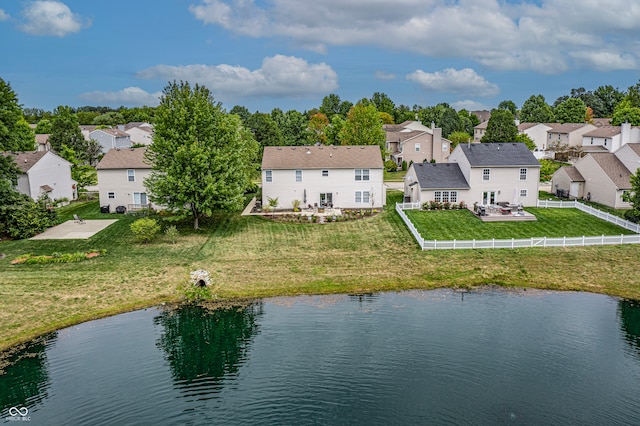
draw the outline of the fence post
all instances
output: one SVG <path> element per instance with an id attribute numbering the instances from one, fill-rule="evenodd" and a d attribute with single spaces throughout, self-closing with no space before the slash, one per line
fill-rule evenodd
<path id="1" fill-rule="evenodd" d="M 583 234 L 582 239 L 582 246 L 585 246 L 585 237 Z"/>
<path id="2" fill-rule="evenodd" d="M 602 235 L 601 238 L 601 245 L 604 245 L 604 235 Z"/>
<path id="3" fill-rule="evenodd" d="M 564 236 L 563 239 L 563 247 L 566 247 L 566 236 Z"/>
<path id="4" fill-rule="evenodd" d="M 544 236 L 543 239 L 543 247 L 547 248 L 546 247 L 546 236 Z"/>
<path id="5" fill-rule="evenodd" d="M 515 238 L 512 238 L 512 243 L 511 247 L 513 250 L 514 246 Z"/>
<path id="6" fill-rule="evenodd" d="M 453 242 L 453 248 L 455 251 L 456 247 L 456 239 L 454 239 Z"/>
<path id="7" fill-rule="evenodd" d="M 624 239 L 624 235 L 622 233 L 621 235 L 620 244 L 623 244 Z"/>

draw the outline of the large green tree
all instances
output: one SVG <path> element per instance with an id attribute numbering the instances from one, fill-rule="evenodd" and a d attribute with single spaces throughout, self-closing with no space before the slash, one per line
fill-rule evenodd
<path id="1" fill-rule="evenodd" d="M 23 114 L 21 105 L 19 104 L 17 96 L 9 84 L 0 77 L 0 151 L 31 151 L 35 149 L 35 137 L 34 133 L 25 119 Z"/>
<path id="2" fill-rule="evenodd" d="M 269 114 L 257 112 L 250 117 L 244 125 L 251 130 L 256 140 L 260 145 L 261 147 L 268 146 L 279 146 L 284 145 L 283 141 L 283 137 L 280 129 L 276 123 Z"/>
<path id="3" fill-rule="evenodd" d="M 49 137 L 49 142 L 53 150 L 57 152 L 63 152 L 63 146 L 66 146 L 74 151 L 78 160 L 82 161 L 87 160 L 87 154 L 88 142 L 83 136 L 76 116 L 71 108 L 67 106 L 58 106 L 55 111 L 52 120 L 52 126 L 51 133 Z"/>
<path id="4" fill-rule="evenodd" d="M 342 145 L 379 145 L 382 153 L 384 152 L 386 139 L 386 134 L 382 127 L 382 123 L 375 105 L 371 103 L 367 105 L 363 103 L 359 103 L 352 107 L 347 117 L 347 119 L 339 134 L 339 138 Z"/>
<path id="5" fill-rule="evenodd" d="M 554 114 L 557 121 L 561 123 L 584 123 L 586 118 L 587 107 L 581 98 L 569 98 L 564 101 L 554 108 Z"/>
<path id="6" fill-rule="evenodd" d="M 323 98 L 322 103 L 319 109 L 319 112 L 325 115 L 329 121 L 335 115 L 341 115 L 344 119 L 353 105 L 351 102 L 346 101 L 342 101 L 337 94 L 329 94 Z"/>
<path id="7" fill-rule="evenodd" d="M 395 108 L 395 104 L 387 94 L 379 92 L 375 92 L 372 97 L 371 101 L 376 107 L 379 112 L 383 113 L 387 113 L 392 116 L 393 116 Z"/>
<path id="8" fill-rule="evenodd" d="M 514 116 L 514 118 L 517 114 L 517 107 L 515 103 L 513 101 L 509 100 L 504 100 L 498 105 L 498 109 L 505 109 L 510 111 Z"/>
<path id="9" fill-rule="evenodd" d="M 592 107 L 595 117 L 612 117 L 615 107 L 621 102 L 625 95 L 617 89 L 610 85 L 605 85 L 597 88 L 594 92 L 594 96 L 598 98 L 601 109 L 597 110 Z"/>
<path id="10" fill-rule="evenodd" d="M 555 121 L 555 117 L 551 106 L 547 104 L 543 95 L 532 95 L 524 102 L 519 114 L 519 118 L 521 122 L 538 123 L 551 123 Z"/>
<path id="11" fill-rule="evenodd" d="M 495 109 L 491 111 L 491 116 L 487 124 L 487 128 L 485 134 L 481 139 L 481 142 L 486 143 L 504 143 L 516 141 L 518 131 L 513 114 L 509 110 L 503 109 Z"/>
<path id="12" fill-rule="evenodd" d="M 631 186 L 631 190 L 624 196 L 626 201 L 630 202 L 632 211 L 625 213 L 625 217 L 636 222 L 640 222 L 640 168 L 636 170 L 635 174 L 632 174 L 630 178 Z"/>
<path id="13" fill-rule="evenodd" d="M 640 107 L 633 106 L 629 100 L 625 99 L 618 104 L 615 108 L 612 116 L 611 123 L 612 125 L 617 126 L 621 125 L 623 123 L 627 122 L 634 126 L 640 125 Z"/>
<path id="14" fill-rule="evenodd" d="M 152 174 L 144 181 L 151 200 L 172 210 L 192 217 L 194 229 L 199 229 L 199 219 L 217 210 L 234 210 L 242 207 L 244 199 L 243 194 L 250 185 L 251 173 L 255 170 L 258 145 L 250 131 L 243 126 L 239 116 L 225 112 L 206 87 L 197 84 L 193 87 L 187 82 L 174 82 L 164 88 L 160 103 L 155 112 L 155 124 L 153 142 L 147 149 L 146 158 L 152 166 Z"/>

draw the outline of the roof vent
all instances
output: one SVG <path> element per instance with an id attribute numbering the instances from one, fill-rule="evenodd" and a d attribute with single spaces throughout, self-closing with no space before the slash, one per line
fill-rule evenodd
<path id="1" fill-rule="evenodd" d="M 281 150 L 282 148 L 281 147 L 277 147 L 277 150 Z"/>

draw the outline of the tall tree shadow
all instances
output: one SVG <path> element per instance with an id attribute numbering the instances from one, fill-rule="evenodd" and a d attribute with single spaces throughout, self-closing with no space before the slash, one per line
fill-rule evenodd
<path id="1" fill-rule="evenodd" d="M 618 301 L 618 312 L 620 327 L 626 342 L 627 342 L 632 349 L 640 356 L 640 301 L 626 300 L 627 299 Z"/>
<path id="2" fill-rule="evenodd" d="M 225 378 L 235 375 L 246 357 L 252 339 L 258 332 L 258 319 L 263 313 L 263 302 L 256 302 L 242 306 L 229 307 L 212 310 L 197 305 L 186 305 L 166 311 L 154 319 L 154 324 L 161 326 L 163 329 L 156 345 L 164 351 L 177 386 L 181 388 L 197 388 L 203 391 L 221 388 Z M 205 387 L 202 382 L 208 382 Z"/>

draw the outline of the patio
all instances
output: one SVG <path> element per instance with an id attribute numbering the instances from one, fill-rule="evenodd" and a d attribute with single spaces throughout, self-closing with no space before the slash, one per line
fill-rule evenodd
<path id="1" fill-rule="evenodd" d="M 521 205 L 509 204 L 502 204 L 498 205 L 476 205 L 474 213 L 482 222 L 516 221 L 534 221 L 538 219 L 532 214 L 525 211 Z"/>

